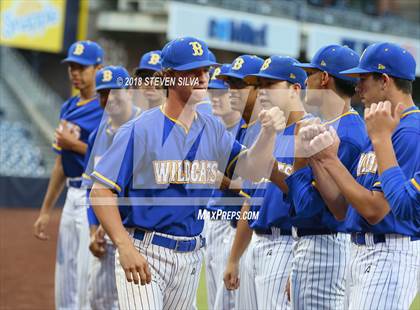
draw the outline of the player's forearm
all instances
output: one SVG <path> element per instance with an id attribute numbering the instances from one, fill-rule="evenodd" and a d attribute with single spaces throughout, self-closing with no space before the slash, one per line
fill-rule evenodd
<path id="1" fill-rule="evenodd" d="M 234 240 L 233 242 L 229 259 L 230 262 L 238 263 L 243 254 L 248 246 L 251 240 L 252 236 L 252 231 L 249 226 L 248 221 L 249 220 L 243 219 L 243 213 L 248 212 L 250 208 L 249 204 L 245 202 L 241 210 L 241 216 L 237 224 Z"/>
<path id="2" fill-rule="evenodd" d="M 312 159 L 310 162 L 315 181 L 315 186 L 328 208 L 337 220 L 341 221 L 345 219 L 347 211 L 348 206 L 346 201 L 341 194 L 339 189 L 337 185 L 329 174 L 327 170 L 318 162 Z"/>
<path id="3" fill-rule="evenodd" d="M 376 156 L 377 161 L 378 165 L 378 172 L 380 176 L 385 170 L 390 168 L 398 165 L 398 164 L 393 147 L 391 137 L 378 140 L 372 140 L 372 142 Z"/>
<path id="4" fill-rule="evenodd" d="M 85 155 L 87 150 L 88 146 L 87 144 L 79 140 L 78 140 L 72 145 L 71 150 L 74 152 L 81 154 L 81 155 Z"/>
<path id="5" fill-rule="evenodd" d="M 130 244 L 131 246 L 131 241 L 129 236 L 122 223 L 120 213 L 119 213 L 116 195 L 109 189 L 99 183 L 95 182 L 91 191 L 90 196 L 92 207 L 96 215 L 105 231 L 109 236 L 115 245 L 117 247 L 118 247 Z"/>
<path id="6" fill-rule="evenodd" d="M 364 217 L 370 224 L 374 225 L 384 218 L 389 211 L 389 207 L 382 194 L 371 191 L 359 184 L 348 171 L 338 158 L 334 158 L 323 161 L 324 166 L 337 185 L 341 193 L 347 202 L 352 205 L 362 217 Z"/>
<path id="7" fill-rule="evenodd" d="M 45 195 L 41 209 L 41 213 L 49 213 L 54 206 L 56 202 L 64 187 L 66 177 L 65 177 L 61 161 L 61 155 L 57 155 L 54 166 L 52 170 L 48 186 L 47 191 Z"/>
<path id="8" fill-rule="evenodd" d="M 275 130 L 266 128 L 263 127 L 256 141 L 246 153 L 246 155 L 240 157 L 238 161 L 238 166 L 237 170 L 239 175 L 243 178 L 256 182 L 260 181 L 263 178 L 269 178 L 274 164 L 274 157 L 273 157 L 276 135 Z"/>

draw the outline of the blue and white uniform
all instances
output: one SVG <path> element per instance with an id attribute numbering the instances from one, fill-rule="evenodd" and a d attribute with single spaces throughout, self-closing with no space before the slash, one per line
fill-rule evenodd
<path id="1" fill-rule="evenodd" d="M 99 162 L 91 176 L 95 181 L 100 182 L 130 200 L 131 211 L 124 223 L 131 233 L 135 247 L 146 257 L 152 274 L 152 282 L 144 286 L 136 285 L 127 281 L 118 259 L 116 261 L 116 275 L 120 306 L 125 309 L 131 308 L 144 309 L 188 309 L 195 308 L 194 302 L 202 263 L 202 248 L 205 239 L 201 235 L 204 221 L 199 219 L 199 215 L 207 205 L 207 198 L 215 185 L 217 170 L 224 171 L 229 164 L 234 161 L 243 148 L 215 117 L 197 112 L 189 129 L 180 122 L 165 115 L 163 106 L 145 112 L 138 118 L 122 126 L 115 137 L 112 145 Z M 214 63 L 208 60 L 208 51 L 205 42 L 194 38 L 181 38 L 171 42 L 162 51 L 162 67 L 177 70 L 187 70 L 214 65 Z"/>
<path id="2" fill-rule="evenodd" d="M 349 286 L 349 309 L 369 309 L 373 308 L 388 309 L 408 309 L 416 294 L 416 277 L 419 267 L 420 241 L 413 241 L 420 239 L 420 227 L 417 219 L 409 217 L 398 217 L 394 210 L 395 200 L 391 198 L 389 202 L 391 210 L 382 221 L 375 225 L 371 225 L 353 208 L 349 209 L 346 220 L 347 229 L 352 235 L 352 253 L 350 265 Z M 411 179 L 420 168 L 420 163 L 416 159 L 420 157 L 420 147 L 412 141 L 418 141 L 420 137 L 420 111 L 416 106 L 406 110 L 399 124 L 392 137 L 393 145 L 399 165 L 404 174 Z M 382 191 L 382 185 L 377 173 L 377 161 L 370 142 L 361 156 L 354 173 L 357 181 L 366 188 L 373 191 Z"/>
<path id="3" fill-rule="evenodd" d="M 346 224 L 348 230 L 352 235 L 352 248 L 348 286 L 348 294 L 349 309 L 408 309 L 416 295 L 416 275 L 419 269 L 420 255 L 420 235 L 418 219 L 405 216 L 401 217 L 401 212 L 406 206 L 407 197 L 397 202 L 397 187 L 394 192 L 390 190 L 386 174 L 383 178 L 386 184 L 382 184 L 382 176 L 378 178 L 376 157 L 370 140 L 353 171 L 356 180 L 367 189 L 373 191 L 383 191 L 391 210 L 377 225 L 370 225 L 354 208 L 350 208 L 347 213 Z M 382 42 L 370 45 L 363 53 L 359 65 L 340 73 L 352 76 L 369 73 L 387 74 L 391 77 L 411 81 L 415 80 L 416 63 L 414 58 L 407 50 L 393 43 Z M 420 148 L 417 142 L 420 137 L 420 111 L 418 107 L 412 106 L 404 111 L 399 124 L 392 135 L 392 143 L 398 163 L 405 177 L 411 179 L 420 169 Z"/>
<path id="4" fill-rule="evenodd" d="M 118 298 L 115 276 L 115 247 L 109 237 L 105 234 L 105 254 L 100 258 L 93 256 L 90 264 L 89 273 L 88 295 L 91 308 L 101 310 L 109 309 L 112 310 L 119 309 Z M 92 181 L 89 176 L 93 171 L 96 164 L 111 145 L 114 137 L 118 128 L 113 128 L 112 117 L 105 110 L 101 124 L 90 136 L 88 142 L 88 147 L 85 158 L 85 171 L 83 175 L 83 186 L 87 188 L 87 197 L 89 197 Z M 125 68 L 118 66 L 107 66 L 98 71 L 96 75 L 96 91 L 107 90 L 112 92 L 115 89 L 125 88 L 124 84 L 118 84 L 118 78 L 124 79 L 129 78 L 129 74 Z M 120 113 L 124 113 L 131 108 L 131 115 L 130 119 L 137 117 L 141 111 L 139 108 L 132 106 L 131 102 L 111 102 L 108 96 L 108 104 L 120 106 Z M 87 212 L 89 226 L 99 226 L 100 224 L 92 208 L 89 205 Z M 120 211 L 122 219 L 126 217 L 127 207 L 121 206 Z"/>

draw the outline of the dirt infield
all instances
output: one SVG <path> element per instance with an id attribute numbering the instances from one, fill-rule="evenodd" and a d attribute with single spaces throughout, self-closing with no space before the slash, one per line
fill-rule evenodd
<path id="1" fill-rule="evenodd" d="M 54 309 L 54 273 L 56 241 L 58 227 L 61 211 L 60 209 L 54 210 L 48 232 L 51 238 L 49 241 L 42 241 L 35 239 L 32 234 L 32 226 L 38 214 L 38 210 L 34 209 L 14 209 L 0 208 L 0 309 Z"/>

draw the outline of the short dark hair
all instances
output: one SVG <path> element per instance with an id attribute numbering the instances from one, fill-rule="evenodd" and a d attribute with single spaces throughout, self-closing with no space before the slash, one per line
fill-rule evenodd
<path id="1" fill-rule="evenodd" d="M 405 94 L 412 95 L 413 89 L 413 81 L 408 80 L 394 77 L 393 76 L 389 76 L 393 79 L 397 89 L 404 93 Z M 382 78 L 382 74 L 380 73 L 375 73 L 377 72 L 371 74 L 375 80 L 378 80 Z"/>
<path id="2" fill-rule="evenodd" d="M 335 85 L 337 92 L 342 95 L 349 97 L 353 97 L 356 93 L 355 87 L 356 89 L 356 83 L 342 79 L 334 77 Z"/>

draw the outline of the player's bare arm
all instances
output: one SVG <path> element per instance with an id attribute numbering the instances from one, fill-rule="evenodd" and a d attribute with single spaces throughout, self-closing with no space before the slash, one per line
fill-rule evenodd
<path id="1" fill-rule="evenodd" d="M 388 101 L 376 103 L 369 106 L 371 107 L 365 109 L 365 119 L 368 133 L 374 148 L 378 165 L 379 176 L 386 170 L 392 167 L 398 166 L 398 164 L 392 143 L 392 135 L 396 127 L 399 123 L 404 107 L 400 104 L 396 106 L 395 111 L 392 111 L 392 104 Z"/>
<path id="2" fill-rule="evenodd" d="M 150 283 L 151 279 L 151 274 L 146 260 L 135 248 L 129 236 L 122 223 L 116 201 L 116 195 L 109 189 L 99 183 L 95 182 L 90 195 L 92 206 L 99 220 L 107 233 L 117 248 L 119 255 L 120 262 L 125 272 L 126 276 L 128 282 L 132 282 L 143 285 Z M 108 202 L 105 206 L 100 202 L 103 198 Z"/>
<path id="3" fill-rule="evenodd" d="M 46 229 L 48 225 L 50 218 L 50 214 L 56 202 L 64 187 L 65 182 L 66 178 L 63 169 L 61 159 L 61 155 L 57 155 L 54 166 L 51 175 L 48 186 L 40 212 L 38 217 L 34 224 L 33 229 L 34 235 L 39 239 L 48 241 L 49 237 L 46 233 Z"/>
<path id="4" fill-rule="evenodd" d="M 264 110 L 260 112 L 259 117 L 262 127 L 261 131 L 256 141 L 246 153 L 238 159 L 237 169 L 238 173 L 242 178 L 251 180 L 252 181 L 258 181 L 262 178 L 269 178 L 275 161 L 273 154 L 275 141 L 277 132 L 285 128 L 286 124 L 284 114 L 278 107 L 274 107 L 269 110 Z"/>
<path id="5" fill-rule="evenodd" d="M 376 191 L 370 191 L 358 183 L 353 177 L 337 156 L 339 141 L 334 129 L 330 128 L 330 130 L 319 135 L 312 140 L 311 143 L 314 148 L 323 149 L 317 153 L 316 158 L 321 161 L 322 164 L 336 183 L 341 193 L 347 202 L 353 206 L 371 225 L 373 225 L 379 222 L 389 213 L 390 209 L 388 204 L 383 194 Z"/>
<path id="6" fill-rule="evenodd" d="M 243 254 L 251 241 L 253 232 L 250 228 L 247 219 L 243 218 L 242 214 L 249 211 L 250 207 L 246 201 L 241 209 L 241 215 L 237 225 L 236 231 L 229 258 L 225 269 L 224 276 L 224 281 L 225 285 L 228 290 L 235 290 L 239 287 L 240 283 L 239 274 L 239 266 L 240 260 Z"/>

